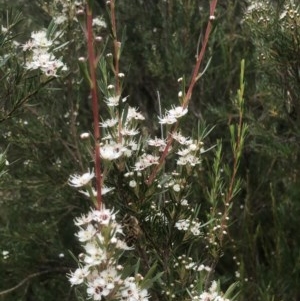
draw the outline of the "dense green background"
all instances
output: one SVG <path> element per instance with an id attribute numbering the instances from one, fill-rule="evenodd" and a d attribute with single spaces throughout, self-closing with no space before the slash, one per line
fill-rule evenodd
<path id="1" fill-rule="evenodd" d="M 243 57 L 246 61 L 246 110 L 245 119 L 250 127 L 240 171 L 243 186 L 233 205 L 230 238 L 224 246 L 224 254 L 216 270 L 226 285 L 236 280 L 234 275 L 237 270 L 241 273 L 240 301 L 299 300 L 300 296 L 300 209 L 299 148 L 300 126 L 300 26 L 284 32 L 277 26 L 278 15 L 265 28 L 254 23 L 250 26 L 241 22 L 245 1 L 230 0 L 219 2 L 213 31 L 204 63 L 211 59 L 208 70 L 195 88 L 191 105 L 191 118 L 186 127 L 195 127 L 200 119 L 216 127 L 209 137 L 212 143 L 217 139 L 223 139 L 225 161 L 230 162 L 228 123 L 236 118 L 231 100 L 239 85 L 240 62 Z M 0 258 L 0 300 L 75 300 L 74 290 L 70 288 L 65 274 L 77 264 L 70 255 L 69 250 L 76 254 L 79 248 L 74 238 L 73 218 L 88 207 L 82 198 L 67 185 L 68 175 L 89 163 L 77 142 L 79 133 L 91 128 L 87 87 L 74 85 L 70 76 L 57 81 L 42 89 L 37 82 L 32 87 L 21 81 L 22 71 L 16 69 L 12 58 L 9 75 L 1 65 L 0 107 L 8 109 L 14 99 L 21 99 L 28 92 L 37 89 L 38 93 L 8 119 L 0 122 L 0 145 L 3 151 L 8 147 L 9 172 L 6 177 L 1 178 L 0 195 L 0 251 L 9 250 L 9 259 Z M 208 13 L 207 1 L 150 1 L 126 0 L 117 2 L 117 18 L 120 29 L 126 27 L 125 45 L 121 62 L 122 69 L 127 75 L 124 95 L 130 95 L 130 103 L 139 106 L 147 118 L 147 125 L 151 133 L 156 134 L 158 130 L 152 118 L 158 114 L 157 90 L 161 96 L 163 107 L 167 107 L 177 99 L 178 88 L 177 79 L 184 75 L 189 78 L 195 59 L 197 41 L 203 37 Z M 51 18 L 39 5 L 48 1 L 2 1 L 0 7 L 2 24 L 6 23 L 6 16 L 11 13 L 8 8 L 13 4 L 14 15 L 21 10 L 24 20 L 15 27 L 18 41 L 26 41 L 31 31 L 48 25 Z M 67 49 L 74 77 L 78 76 L 76 57 L 85 51 L 73 41 Z M 9 294 L 1 295 L 2 291 L 20 284 L 23 279 L 23 284 Z M 98 1 L 98 11 L 105 14 L 104 1 Z M 75 38 L 80 34 L 70 27 L 68 35 Z M 273 1 L 275 10 L 280 8 L 280 1 Z M 2 45 L 1 55 L 11 50 Z M 208 153 L 207 159 L 208 165 L 211 159 Z"/>

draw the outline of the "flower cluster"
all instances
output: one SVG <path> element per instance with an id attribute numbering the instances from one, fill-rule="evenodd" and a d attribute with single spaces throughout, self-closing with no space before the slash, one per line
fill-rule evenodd
<path id="1" fill-rule="evenodd" d="M 144 278 L 138 274 L 134 277 L 122 277 L 123 266 L 118 262 L 123 252 L 131 249 L 122 239 L 123 233 L 121 225 L 116 222 L 116 217 L 114 212 L 103 207 L 101 210 L 92 210 L 87 214 L 75 219 L 75 225 L 80 228 L 76 235 L 78 239 L 83 245 L 84 253 L 79 255 L 79 268 L 69 274 L 69 280 L 72 285 L 85 285 L 87 296 L 93 300 L 104 300 L 141 301 L 148 301 L 148 294 L 147 290 L 140 287 L 140 283 Z"/>
<path id="2" fill-rule="evenodd" d="M 205 264 L 200 264 L 196 262 L 195 263 L 191 257 L 187 257 L 184 253 L 182 256 L 179 256 L 174 264 L 175 267 L 182 266 L 187 270 L 193 270 L 199 272 L 205 271 L 206 272 L 210 272 L 211 270 L 212 269 L 208 266 L 203 265 Z"/>
<path id="3" fill-rule="evenodd" d="M 193 220 L 194 221 L 190 221 L 190 219 L 183 219 L 176 222 L 175 227 L 176 228 L 179 230 L 185 231 L 189 231 L 191 233 L 195 236 L 197 236 L 201 235 L 200 226 L 201 228 L 201 223 L 197 221 Z"/>
<path id="4" fill-rule="evenodd" d="M 111 161 L 132 156 L 132 153 L 137 150 L 137 144 L 133 137 L 139 134 L 138 126 L 138 121 L 145 119 L 143 115 L 137 111 L 137 109 L 129 106 L 124 109 L 120 117 L 119 112 L 118 106 L 119 106 L 120 97 L 114 95 L 106 98 L 106 103 L 109 110 L 111 117 L 101 122 L 100 125 L 104 132 L 101 144 L 100 155 L 104 160 Z M 127 98 L 126 97 L 121 100 L 122 103 L 126 102 Z"/>
<path id="5" fill-rule="evenodd" d="M 244 21 L 253 21 L 261 26 L 270 25 L 275 21 L 277 25 L 279 25 L 283 31 L 293 31 L 300 26 L 300 20 L 299 7 L 292 1 L 285 1 L 281 11 L 276 11 L 276 10 L 272 1 L 259 1 L 253 0 L 255 1 L 251 1 L 245 12 L 244 17 Z"/>
<path id="6" fill-rule="evenodd" d="M 166 295 L 174 300 L 194 300 L 193 297 L 199 296 L 199 288 L 204 286 L 202 281 L 211 271 L 211 267 L 194 261 L 192 257 L 189 257 L 184 254 L 174 258 L 170 264 L 172 266 L 173 266 L 175 271 L 178 271 L 178 273 L 174 275 L 171 283 L 165 284 L 164 282 L 163 288 L 164 286 L 163 294 Z M 186 299 L 182 299 L 182 288 L 184 285 L 189 291 L 189 297 Z"/>
<path id="7" fill-rule="evenodd" d="M 215 281 L 213 281 L 210 288 L 208 292 L 205 291 L 203 292 L 199 295 L 194 295 L 192 298 L 193 301 L 230 301 L 229 299 L 222 297 L 224 296 L 219 295 L 217 282 Z"/>
<path id="8" fill-rule="evenodd" d="M 177 106 L 179 107 L 174 107 L 166 112 L 165 116 L 163 117 L 159 117 L 159 122 L 162 124 L 172 124 L 176 123 L 178 119 L 187 114 L 188 110 L 188 109 L 181 106 Z"/>
<path id="9" fill-rule="evenodd" d="M 46 31 L 42 30 L 37 32 L 32 32 L 30 40 L 26 42 L 23 46 L 23 51 L 31 51 L 31 55 L 27 59 L 25 66 L 26 69 L 30 70 L 34 70 L 39 69 L 48 77 L 52 76 L 57 77 L 57 72 L 61 70 L 65 71 L 67 68 L 65 64 L 60 60 L 56 58 L 51 50 L 54 45 L 54 41 L 48 38 Z"/>

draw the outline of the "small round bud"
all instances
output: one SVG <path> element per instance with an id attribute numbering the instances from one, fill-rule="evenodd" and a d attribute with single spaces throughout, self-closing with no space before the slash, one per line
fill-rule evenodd
<path id="1" fill-rule="evenodd" d="M 129 186 L 132 188 L 135 188 L 137 184 L 136 181 L 132 180 L 129 182 Z"/>
<path id="2" fill-rule="evenodd" d="M 215 20 L 215 16 L 213 15 L 212 14 L 209 18 L 210 21 L 214 21 Z"/>
<path id="3" fill-rule="evenodd" d="M 88 139 L 90 136 L 90 134 L 88 133 L 82 133 L 80 136 L 80 138 L 84 140 L 84 139 Z"/>
<path id="4" fill-rule="evenodd" d="M 104 39 L 100 36 L 96 36 L 95 39 L 96 42 L 102 42 L 103 40 Z"/>
<path id="5" fill-rule="evenodd" d="M 86 14 L 85 13 L 83 9 L 80 9 L 76 11 L 76 15 L 79 16 Z"/>

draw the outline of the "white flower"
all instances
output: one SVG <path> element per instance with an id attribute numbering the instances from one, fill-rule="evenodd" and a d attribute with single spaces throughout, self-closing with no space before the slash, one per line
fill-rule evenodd
<path id="1" fill-rule="evenodd" d="M 138 144 L 133 140 L 131 140 L 127 143 L 128 147 L 130 147 L 132 151 L 136 151 L 138 148 Z"/>
<path id="2" fill-rule="evenodd" d="M 46 31 L 42 30 L 43 31 L 33 32 L 32 31 L 31 37 L 33 41 L 34 47 L 39 48 L 49 48 L 52 44 L 53 42 L 47 38 L 47 34 Z"/>
<path id="3" fill-rule="evenodd" d="M 94 26 L 103 27 L 101 28 L 106 28 L 107 26 L 107 25 L 103 19 L 98 17 L 97 17 L 93 19 L 92 24 Z"/>
<path id="4" fill-rule="evenodd" d="M 93 171 L 87 171 L 89 172 L 85 173 L 82 175 L 81 176 L 77 174 L 71 175 L 68 181 L 68 183 L 70 186 L 77 187 L 81 187 L 86 185 L 93 179 L 95 175 Z"/>
<path id="5" fill-rule="evenodd" d="M 88 191 L 79 190 L 79 192 L 83 194 L 88 197 L 91 197 L 90 193 L 92 193 L 92 196 L 97 197 L 97 193 L 96 189 L 92 188 L 91 191 L 92 192 Z M 111 191 L 115 189 L 116 188 L 103 186 L 101 189 L 101 195 L 104 195 Z"/>
<path id="6" fill-rule="evenodd" d="M 136 171 L 140 171 L 152 165 L 157 164 L 158 164 L 159 157 L 158 156 L 154 156 L 150 154 L 143 154 L 135 164 L 135 169 Z"/>
<path id="7" fill-rule="evenodd" d="M 126 243 L 126 242 L 120 239 L 117 239 L 116 242 L 116 248 L 122 250 L 132 250 L 135 248 L 133 247 L 129 247 Z"/>
<path id="8" fill-rule="evenodd" d="M 186 157 L 180 157 L 177 161 L 177 165 L 186 165 L 188 162 Z"/>
<path id="9" fill-rule="evenodd" d="M 286 10 L 284 11 L 280 14 L 279 20 L 283 20 L 281 19 L 285 18 L 286 14 L 287 16 L 287 11 Z"/>
<path id="10" fill-rule="evenodd" d="M 138 112 L 136 108 L 130 107 L 128 109 L 127 115 L 127 119 L 126 121 L 128 122 L 133 119 L 136 120 L 144 120 L 145 118 L 142 114 Z"/>
<path id="11" fill-rule="evenodd" d="M 56 76 L 58 69 L 65 70 L 68 68 L 59 60 L 55 59 L 55 57 L 51 54 L 47 52 L 40 52 L 40 51 L 33 54 L 32 60 L 27 62 L 25 66 L 25 68 L 30 70 L 41 69 L 41 70 L 45 75 L 50 76 Z"/>
<path id="12" fill-rule="evenodd" d="M 101 188 L 101 195 L 104 195 L 111 191 L 112 191 L 116 188 L 112 187 L 108 187 L 104 186 Z"/>
<path id="13" fill-rule="evenodd" d="M 188 206 L 188 200 L 184 199 L 182 199 L 180 203 L 182 206 Z"/>
<path id="14" fill-rule="evenodd" d="M 186 231 L 188 230 L 190 225 L 190 221 L 188 220 L 178 220 L 180 221 L 176 222 L 175 226 L 178 230 L 182 230 Z"/>
<path id="15" fill-rule="evenodd" d="M 124 147 L 118 144 L 113 145 L 109 144 L 106 144 L 100 147 L 100 154 L 103 159 L 111 161 L 117 159 L 122 156 L 124 149 L 125 151 Z"/>
<path id="16" fill-rule="evenodd" d="M 188 156 L 180 157 L 177 161 L 177 165 L 185 165 L 190 164 L 188 165 L 194 166 L 201 163 L 201 160 L 195 156 L 190 154 L 186 155 Z"/>
<path id="17" fill-rule="evenodd" d="M 187 156 L 190 152 L 190 150 L 188 149 L 182 149 L 178 151 L 177 154 L 181 156 Z"/>
<path id="18" fill-rule="evenodd" d="M 166 116 L 161 118 L 160 116 L 159 119 L 159 123 L 164 124 L 173 124 L 177 122 L 177 120 L 174 116 L 166 115 Z"/>
<path id="19" fill-rule="evenodd" d="M 140 131 L 135 129 L 131 129 L 124 127 L 126 128 L 121 129 L 121 134 L 124 136 L 133 136 L 138 134 L 139 132 Z"/>
<path id="20" fill-rule="evenodd" d="M 124 280 L 124 285 L 122 289 L 121 287 L 121 296 L 122 300 L 133 301 L 148 301 L 149 299 L 148 291 L 145 289 L 141 290 L 139 286 L 135 283 L 135 279 L 133 277 L 129 277 Z"/>
<path id="21" fill-rule="evenodd" d="M 180 144 L 184 145 L 188 145 L 192 143 L 192 140 L 190 138 L 186 137 L 185 137 L 179 132 L 174 132 L 172 135 L 173 139 L 174 139 L 180 143 Z"/>
<path id="22" fill-rule="evenodd" d="M 118 283 L 120 279 L 120 277 L 118 274 L 117 270 L 113 267 L 109 267 L 109 268 L 101 272 L 100 275 L 105 281 L 106 283 L 106 287 L 111 290 L 115 287 L 115 283 Z"/>
<path id="23" fill-rule="evenodd" d="M 163 139 L 161 139 L 156 137 L 153 139 L 149 139 L 148 141 L 148 145 L 151 146 L 159 147 L 160 149 L 164 149 L 166 145 L 166 141 Z"/>
<path id="24" fill-rule="evenodd" d="M 112 212 L 114 211 L 107 209 L 103 208 L 100 210 L 93 210 L 92 212 L 92 216 L 93 220 L 103 225 L 105 225 L 109 224 L 110 221 L 115 221 L 115 213 Z"/>
<path id="25" fill-rule="evenodd" d="M 119 100 L 120 96 L 112 96 L 114 97 L 109 97 L 106 102 L 108 106 L 112 107 L 120 105 L 119 104 Z"/>
<path id="26" fill-rule="evenodd" d="M 92 224 L 88 224 L 86 228 L 87 229 L 82 229 L 75 235 L 77 236 L 79 241 L 84 242 L 91 240 L 95 235 L 97 232 L 97 231 Z"/>
<path id="27" fill-rule="evenodd" d="M 53 18 L 54 23 L 59 25 L 67 21 L 68 20 L 66 16 L 62 15 L 58 16 L 57 16 Z"/>
<path id="28" fill-rule="evenodd" d="M 181 106 L 177 107 L 173 107 L 173 109 L 169 110 L 168 113 L 169 116 L 172 116 L 177 119 L 185 115 L 188 111 L 188 109 L 186 108 L 184 108 Z"/>
<path id="29" fill-rule="evenodd" d="M 102 278 L 97 278 L 92 281 L 94 282 L 89 282 L 88 284 L 87 293 L 91 299 L 92 297 L 93 299 L 94 300 L 101 300 L 110 293 L 110 291 L 106 286 L 105 280 Z"/>
<path id="30" fill-rule="evenodd" d="M 113 119 L 108 119 L 101 123 L 100 122 L 100 126 L 104 128 L 111 127 L 115 126 L 118 122 L 118 119 L 116 118 L 111 118 Z"/>
<path id="31" fill-rule="evenodd" d="M 216 281 L 213 281 L 210 288 L 209 287 L 209 292 L 204 292 L 200 295 L 198 300 L 201 301 L 205 301 L 209 300 L 214 301 L 230 301 L 229 299 L 225 299 L 221 296 L 218 294 L 217 289 L 217 285 Z"/>
<path id="32" fill-rule="evenodd" d="M 4 33 L 8 32 L 8 29 L 2 25 L 1 26 L 1 31 Z"/>
<path id="33" fill-rule="evenodd" d="M 196 144 L 192 143 L 193 144 L 190 144 L 188 148 L 189 148 L 190 151 L 195 151 L 199 148 L 198 147 Z"/>
<path id="34" fill-rule="evenodd" d="M 175 192 L 179 192 L 180 190 L 181 189 L 179 184 L 175 184 L 173 187 L 173 189 Z"/>
<path id="35" fill-rule="evenodd" d="M 93 243 L 89 242 L 84 247 L 86 251 L 87 255 L 84 257 L 84 261 L 89 267 L 98 265 L 107 260 L 107 256 L 106 252 L 97 245 Z"/>
<path id="36" fill-rule="evenodd" d="M 200 229 L 200 227 L 201 223 L 197 222 L 192 222 L 192 227 L 191 225 L 190 231 L 191 231 L 193 235 L 198 236 L 201 234 Z"/>
<path id="37" fill-rule="evenodd" d="M 76 269 L 74 273 L 70 273 L 69 281 L 70 281 L 72 286 L 74 285 L 78 285 L 83 283 L 84 279 L 89 275 L 89 271 L 88 267 L 82 267 L 84 268 L 80 268 Z"/>
<path id="38" fill-rule="evenodd" d="M 74 222 L 76 226 L 80 226 L 90 223 L 93 219 L 92 212 L 90 212 L 86 215 L 82 215 L 81 217 L 77 217 L 74 221 Z"/>
<path id="39" fill-rule="evenodd" d="M 9 251 L 5 250 L 3 250 L 2 253 L 3 259 L 5 260 L 9 258 Z"/>

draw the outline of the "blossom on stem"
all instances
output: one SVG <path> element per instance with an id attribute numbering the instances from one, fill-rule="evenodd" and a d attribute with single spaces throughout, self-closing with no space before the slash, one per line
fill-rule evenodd
<path id="1" fill-rule="evenodd" d="M 71 175 L 68 181 L 68 183 L 70 186 L 77 187 L 81 187 L 87 185 L 95 176 L 94 172 L 92 171 L 87 171 L 89 172 L 85 173 L 82 175 L 81 176 L 77 174 Z"/>
<path id="2" fill-rule="evenodd" d="M 95 17 L 94 19 L 93 17 L 92 24 L 92 25 L 98 27 L 102 28 L 106 28 L 107 26 L 106 22 L 101 18 L 99 17 Z"/>
<path id="3" fill-rule="evenodd" d="M 148 141 L 148 145 L 151 146 L 158 147 L 159 149 L 159 151 L 163 151 L 165 148 L 167 144 L 165 140 L 163 139 L 161 139 L 156 137 L 153 139 L 149 139 Z"/>
<path id="4" fill-rule="evenodd" d="M 100 126 L 104 128 L 113 127 L 118 124 L 118 119 L 116 118 L 111 118 L 113 119 L 108 119 L 101 123 L 100 122 Z"/>
<path id="5" fill-rule="evenodd" d="M 187 231 L 189 229 L 190 225 L 190 221 L 186 219 L 181 219 L 183 220 L 180 220 L 175 223 L 175 227 L 179 230 Z"/>
<path id="6" fill-rule="evenodd" d="M 87 191 L 81 190 L 78 191 L 88 197 L 92 197 L 91 196 L 92 193 L 92 196 L 97 197 L 97 193 L 96 189 L 92 188 L 91 191 Z M 102 196 L 110 192 L 111 191 L 112 191 L 116 188 L 110 187 L 102 186 L 101 190 L 101 194 Z"/>
<path id="7" fill-rule="evenodd" d="M 181 106 L 177 106 L 179 107 L 174 107 L 170 110 L 168 111 L 168 115 L 172 116 L 177 119 L 187 114 L 188 110 L 188 109 Z"/>
<path id="8" fill-rule="evenodd" d="M 118 144 L 106 144 L 100 147 L 100 156 L 104 159 L 110 161 L 115 160 L 122 156 L 124 151 L 126 150 L 122 145 Z"/>
<path id="9" fill-rule="evenodd" d="M 57 76 L 57 70 L 67 70 L 67 68 L 61 60 L 55 58 L 54 54 L 49 50 L 53 44 L 52 40 L 48 39 L 46 31 L 42 30 L 31 34 L 31 39 L 23 45 L 23 51 L 32 51 L 32 55 L 27 61 L 24 67 L 29 70 L 39 69 L 47 76 Z"/>
<path id="10" fill-rule="evenodd" d="M 85 242 L 90 240 L 94 237 L 97 232 L 97 230 L 92 224 L 88 224 L 88 225 L 85 229 L 81 228 L 81 230 L 75 235 L 77 236 L 79 241 L 81 242 Z"/>
<path id="11" fill-rule="evenodd" d="M 209 287 L 209 292 L 204 291 L 204 292 L 200 294 L 199 298 L 198 298 L 194 300 L 205 301 L 209 300 L 212 301 L 230 301 L 230 300 L 226 298 L 226 299 L 219 295 L 219 294 L 217 291 L 217 282 L 215 281 L 213 281 L 210 288 Z"/>
<path id="12" fill-rule="evenodd" d="M 149 296 L 147 290 L 143 289 L 142 289 L 137 285 L 134 277 L 129 277 L 124 280 L 123 288 L 122 286 L 121 291 L 121 300 L 128 301 L 147 301 L 149 300 Z"/>
<path id="13" fill-rule="evenodd" d="M 70 281 L 72 286 L 74 285 L 78 285 L 83 283 L 85 278 L 90 274 L 88 267 L 84 267 L 82 268 L 77 268 L 73 274 L 72 271 L 69 275 L 69 281 Z"/>
<path id="14" fill-rule="evenodd" d="M 106 101 L 106 104 L 110 107 L 114 107 L 119 105 L 119 102 L 120 96 L 113 96 L 109 97 Z"/>
<path id="15" fill-rule="evenodd" d="M 145 117 L 139 112 L 138 112 L 136 108 L 130 107 L 128 109 L 127 115 L 127 119 L 126 121 L 128 122 L 132 120 L 132 119 L 137 120 L 145 120 Z"/>
<path id="16" fill-rule="evenodd" d="M 121 134 L 124 136 L 134 136 L 138 134 L 139 132 L 140 131 L 136 129 L 132 129 L 124 127 L 125 128 L 121 129 Z"/>
<path id="17" fill-rule="evenodd" d="M 150 154 L 143 154 L 135 164 L 135 168 L 134 169 L 135 171 L 139 171 L 143 170 L 148 167 L 152 165 L 154 165 L 158 164 L 159 157 L 158 156 L 154 156 Z"/>
<path id="18" fill-rule="evenodd" d="M 172 138 L 176 140 L 178 142 L 183 145 L 188 145 L 192 143 L 192 140 L 189 138 L 184 136 L 179 132 L 173 132 L 172 134 Z"/>
<path id="19" fill-rule="evenodd" d="M 158 117 L 159 119 L 159 123 L 164 124 L 173 124 L 177 122 L 177 119 L 173 116 L 167 114 L 166 116 L 165 114 L 165 116 L 161 118 L 162 117 Z"/>

